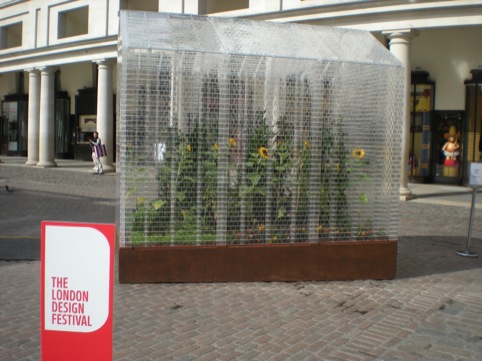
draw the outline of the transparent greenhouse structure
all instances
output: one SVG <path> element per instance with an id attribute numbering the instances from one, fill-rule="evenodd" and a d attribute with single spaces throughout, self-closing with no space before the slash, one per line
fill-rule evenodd
<path id="1" fill-rule="evenodd" d="M 266 245 L 358 241 L 397 240 L 402 122 L 404 91 L 404 69 L 399 61 L 368 32 L 338 28 L 159 13 L 122 12 L 120 18 L 118 85 L 118 166 L 120 170 L 118 224 L 120 247 Z"/>

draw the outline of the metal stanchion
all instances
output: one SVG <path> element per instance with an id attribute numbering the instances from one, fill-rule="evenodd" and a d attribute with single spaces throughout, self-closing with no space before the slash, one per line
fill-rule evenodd
<path id="1" fill-rule="evenodd" d="M 472 194 L 472 199 L 470 216 L 469 225 L 468 237 L 465 250 L 460 250 L 456 252 L 457 255 L 466 257 L 470 257 L 474 258 L 479 256 L 478 254 L 474 252 L 469 250 L 471 241 L 472 231 L 473 220 L 476 202 L 476 196 L 478 187 L 473 186 L 472 189 L 473 193 Z"/>

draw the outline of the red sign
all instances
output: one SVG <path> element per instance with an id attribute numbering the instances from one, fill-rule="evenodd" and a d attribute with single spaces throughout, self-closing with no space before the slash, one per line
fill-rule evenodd
<path id="1" fill-rule="evenodd" d="M 41 228 L 41 355 L 43 360 L 53 361 L 58 360 L 96 360 L 100 361 L 112 360 L 113 310 L 113 275 L 115 226 L 111 224 L 102 224 L 55 222 L 42 222 Z"/>

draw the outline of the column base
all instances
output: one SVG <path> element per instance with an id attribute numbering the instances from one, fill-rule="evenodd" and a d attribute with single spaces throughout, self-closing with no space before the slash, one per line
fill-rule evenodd
<path id="1" fill-rule="evenodd" d="M 415 197 L 417 196 L 413 194 L 410 189 L 409 189 L 405 187 L 400 187 L 399 195 L 401 201 L 406 201 L 417 198 Z"/>
<path id="2" fill-rule="evenodd" d="M 37 167 L 42 168 L 46 168 L 57 167 L 57 163 L 54 161 L 39 161 L 36 165 Z"/>
<path id="3" fill-rule="evenodd" d="M 115 166 L 111 163 L 110 164 L 106 162 L 104 163 L 103 159 L 101 157 L 100 161 L 102 164 L 102 168 L 104 168 L 104 173 L 115 173 L 116 171 L 116 170 Z"/>
<path id="4" fill-rule="evenodd" d="M 27 166 L 36 166 L 38 162 L 38 160 L 26 160 L 28 161 L 24 164 Z"/>
<path id="5" fill-rule="evenodd" d="M 115 173 L 116 171 L 116 167 L 112 165 L 108 165 L 102 164 L 104 173 Z"/>

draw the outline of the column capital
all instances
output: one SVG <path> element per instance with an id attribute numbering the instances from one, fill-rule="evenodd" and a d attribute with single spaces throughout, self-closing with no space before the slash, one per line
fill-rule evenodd
<path id="1" fill-rule="evenodd" d="M 410 40 L 418 36 L 420 32 L 418 30 L 411 28 L 406 28 L 404 29 L 394 29 L 386 30 L 382 31 L 382 34 L 386 36 L 390 39 L 403 38 Z"/>
<path id="2" fill-rule="evenodd" d="M 30 74 L 39 74 L 40 72 L 39 68 L 27 68 L 25 69 L 24 70 L 24 71 Z"/>
<path id="3" fill-rule="evenodd" d="M 116 60 L 111 58 L 112 59 L 101 58 L 103 59 L 98 59 L 91 61 L 94 63 L 95 63 L 100 66 L 100 65 L 111 66 L 114 64 L 115 64 Z"/>
<path id="4" fill-rule="evenodd" d="M 53 73 L 59 69 L 59 67 L 53 66 L 45 66 L 37 68 L 41 73 Z"/>

